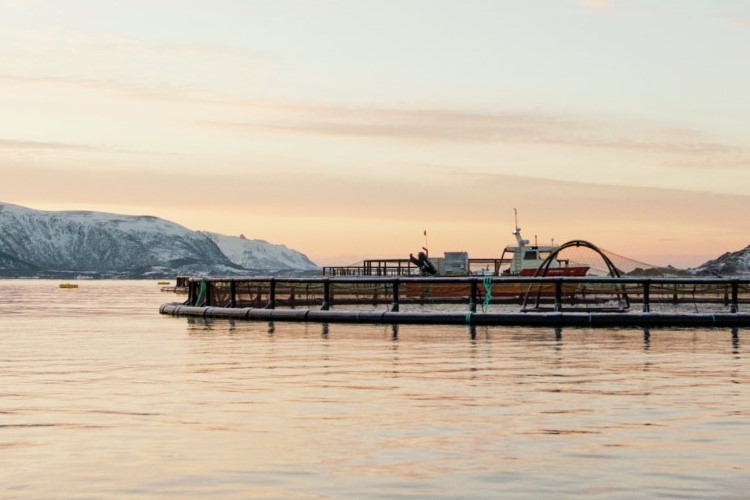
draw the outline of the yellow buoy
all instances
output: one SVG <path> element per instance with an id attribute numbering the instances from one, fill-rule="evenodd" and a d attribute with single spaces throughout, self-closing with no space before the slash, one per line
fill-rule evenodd
<path id="1" fill-rule="evenodd" d="M 67 283 L 63 283 L 59 285 L 59 288 L 78 288 L 78 284 Z"/>
<path id="2" fill-rule="evenodd" d="M 171 283 L 167 281 L 160 281 L 156 284 L 161 285 L 168 285 Z"/>

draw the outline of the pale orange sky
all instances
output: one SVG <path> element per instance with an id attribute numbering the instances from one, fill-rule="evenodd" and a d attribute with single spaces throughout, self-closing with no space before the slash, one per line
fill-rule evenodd
<path id="1" fill-rule="evenodd" d="M 750 46 L 750 7 L 744 2 L 559 1 L 539 3 L 512 1 L 487 2 L 367 1 L 192 2 L 189 11 L 180 2 L 81 2 L 63 7 L 59 1 L 0 2 L 0 201 L 46 210 L 75 209 L 154 215 L 197 229 L 264 239 L 302 251 L 319 264 L 346 264 L 370 257 L 405 257 L 422 247 L 426 228 L 431 253 L 464 250 L 477 257 L 499 256 L 512 237 L 514 207 L 526 237 L 546 242 L 585 239 L 613 252 L 653 264 L 689 267 L 750 244 L 750 224 L 744 214 L 750 203 L 749 73 L 742 56 Z"/>

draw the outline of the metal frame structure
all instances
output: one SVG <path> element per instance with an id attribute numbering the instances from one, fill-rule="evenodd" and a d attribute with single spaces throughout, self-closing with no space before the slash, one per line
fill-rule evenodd
<path id="1" fill-rule="evenodd" d="M 561 245 L 551 252 L 536 271 L 534 277 L 542 277 L 546 276 L 551 265 L 556 261 L 560 252 L 573 247 L 582 247 L 590 249 L 601 257 L 608 270 L 608 276 L 614 278 L 621 278 L 620 272 L 608 256 L 600 249 L 596 245 L 585 240 L 572 240 Z M 542 296 L 541 287 L 538 287 L 537 291 L 533 291 L 534 286 L 530 285 L 523 302 L 522 311 L 538 311 L 547 310 L 541 304 L 541 298 Z M 627 311 L 630 307 L 630 302 L 628 298 L 627 291 L 624 286 L 618 287 L 619 291 L 616 295 L 616 308 L 609 305 L 599 308 L 600 311 L 613 311 L 622 312 Z M 554 311 L 562 311 L 562 297 L 556 297 Z M 536 295 L 533 308 L 529 306 L 529 300 L 529 299 Z M 561 293 L 561 289 L 557 288 L 556 293 Z"/>

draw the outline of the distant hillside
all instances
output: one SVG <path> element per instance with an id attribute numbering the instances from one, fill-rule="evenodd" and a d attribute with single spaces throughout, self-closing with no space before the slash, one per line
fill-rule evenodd
<path id="1" fill-rule="evenodd" d="M 743 276 L 750 275 L 750 245 L 742 250 L 726 253 L 716 259 L 707 262 L 692 270 L 696 275 L 707 275 L 727 277 L 734 276 Z"/>
<path id="2" fill-rule="evenodd" d="M 59 277 L 84 276 L 108 278 L 140 278 L 173 277 L 179 275 L 232 275 L 247 274 L 252 271 L 270 271 L 295 269 L 308 270 L 317 267 L 303 255 L 287 248 L 259 241 L 251 241 L 254 250 L 241 261 L 227 255 L 207 233 L 192 231 L 173 222 L 150 216 L 131 216 L 85 211 L 71 211 L 51 212 L 34 210 L 0 202 L 0 277 Z M 214 235 L 217 240 L 233 238 Z M 252 261 L 254 253 L 263 258 Z"/>
<path id="3" fill-rule="evenodd" d="M 248 240 L 243 236 L 235 237 L 205 231 L 201 233 L 210 238 L 229 259 L 233 263 L 252 270 L 272 270 L 276 271 L 291 270 L 315 270 L 319 267 L 302 253 L 290 249 L 284 245 L 275 245 L 262 240 Z"/>

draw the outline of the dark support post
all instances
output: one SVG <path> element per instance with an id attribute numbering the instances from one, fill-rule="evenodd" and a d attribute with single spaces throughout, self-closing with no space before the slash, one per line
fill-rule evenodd
<path id="1" fill-rule="evenodd" d="M 232 308 L 236 307 L 236 284 L 234 279 L 230 279 L 230 296 L 229 307 Z"/>
<path id="2" fill-rule="evenodd" d="M 330 308 L 330 282 L 329 280 L 325 280 L 323 284 L 324 285 L 323 298 L 323 303 L 321 307 L 321 310 L 329 310 Z"/>
<path id="3" fill-rule="evenodd" d="M 197 296 L 196 296 L 194 292 L 195 290 L 195 283 L 192 281 L 188 281 L 188 295 L 187 304 L 192 305 L 194 305 L 195 300 Z"/>
<path id="4" fill-rule="evenodd" d="M 212 286 L 211 282 L 207 282 L 206 284 L 205 303 L 206 306 L 210 306 L 214 305 L 212 302 L 211 292 Z"/>
<path id="5" fill-rule="evenodd" d="M 732 281 L 731 286 L 731 312 L 736 314 L 739 310 L 738 303 L 738 281 Z"/>
<path id="6" fill-rule="evenodd" d="M 392 312 L 399 312 L 399 285 L 400 283 L 398 279 L 394 279 L 392 285 L 393 289 L 392 294 L 392 302 L 390 310 Z"/>
<path id="7" fill-rule="evenodd" d="M 477 304 L 476 306 L 477 286 L 478 282 L 475 278 L 471 283 L 470 299 L 469 304 L 470 312 L 476 312 Z"/>
<path id="8" fill-rule="evenodd" d="M 265 308 L 268 309 L 275 309 L 276 301 L 276 280 L 272 277 L 269 282 L 269 297 L 268 302 Z"/>
<path id="9" fill-rule="evenodd" d="M 555 312 L 562 312 L 562 280 L 555 280 L 555 303 L 554 308 Z"/>
<path id="10" fill-rule="evenodd" d="M 643 284 L 643 312 L 650 312 L 650 281 L 646 280 Z"/>

